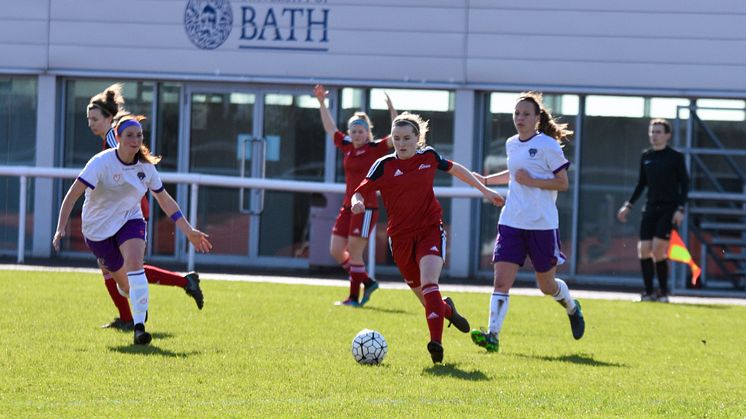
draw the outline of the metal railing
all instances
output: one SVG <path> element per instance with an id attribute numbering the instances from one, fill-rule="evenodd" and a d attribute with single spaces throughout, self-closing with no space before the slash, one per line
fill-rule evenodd
<path id="1" fill-rule="evenodd" d="M 159 174 L 163 183 L 176 184 L 189 184 L 191 188 L 189 204 L 188 219 L 193 226 L 197 224 L 197 210 L 199 187 L 204 186 L 266 190 L 307 193 L 335 193 L 344 194 L 346 185 L 339 183 L 332 183 L 286 180 L 255 178 L 248 178 L 190 173 L 171 173 L 165 172 Z M 18 177 L 20 183 L 17 263 L 23 263 L 25 247 L 25 230 L 27 197 L 26 190 L 29 177 L 73 179 L 79 175 L 81 169 L 24 166 L 0 166 L 0 176 L 13 177 Z M 482 194 L 475 189 L 467 186 L 457 187 L 449 187 L 435 186 L 435 196 L 451 198 L 481 198 Z M 375 276 L 375 235 L 371 234 L 369 238 L 368 251 L 369 276 Z M 188 270 L 194 270 L 194 248 L 190 243 L 187 260 Z M 507 188 L 494 188 L 503 195 L 507 193 Z"/>

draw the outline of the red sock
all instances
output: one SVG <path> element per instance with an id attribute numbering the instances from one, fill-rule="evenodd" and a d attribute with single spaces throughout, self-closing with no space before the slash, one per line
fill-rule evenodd
<path id="1" fill-rule="evenodd" d="M 431 341 L 442 342 L 442 335 L 444 323 L 444 314 L 446 305 L 443 301 L 437 284 L 430 284 L 424 286 L 422 289 L 423 296 L 425 301 L 425 309 L 428 326 L 430 333 Z"/>
<path id="2" fill-rule="evenodd" d="M 129 304 L 128 299 L 122 296 L 118 291 L 116 283 L 110 275 L 106 274 L 104 276 L 104 283 L 111 298 L 114 304 L 119 312 L 119 316 L 122 321 L 128 322 L 133 320 Z"/>
<path id="3" fill-rule="evenodd" d="M 349 268 L 350 276 L 350 296 L 356 299 L 359 294 L 360 285 L 369 278 L 364 265 L 357 265 L 351 264 Z"/>
<path id="4" fill-rule="evenodd" d="M 185 288 L 187 284 L 187 279 L 179 274 L 149 265 L 144 265 L 145 274 L 149 283 L 170 286 L 177 286 L 183 288 Z"/>

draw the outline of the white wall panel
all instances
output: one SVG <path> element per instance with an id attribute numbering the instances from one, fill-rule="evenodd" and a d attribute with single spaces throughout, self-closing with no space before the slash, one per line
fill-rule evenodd
<path id="1" fill-rule="evenodd" d="M 5 21 L 0 20 L 0 44 L 35 45 L 42 45 L 46 46 L 48 38 L 48 25 L 46 21 L 9 20 Z M 19 34 L 23 34 L 21 37 Z"/>
<path id="2" fill-rule="evenodd" d="M 48 20 L 49 15 L 48 12 L 49 0 L 31 0 L 13 1 L 7 0 L 0 4 L 0 22 L 7 20 L 25 19 L 30 20 L 40 20 L 44 21 Z"/>
<path id="3" fill-rule="evenodd" d="M 664 12 L 670 14 L 683 12 L 722 13 L 728 14 L 741 13 L 746 13 L 746 2 L 739 0 L 719 0 L 713 1 L 691 0 L 635 0 L 613 1 L 585 0 L 523 0 L 519 3 L 506 0 L 470 0 L 469 4 L 472 9 L 486 8 L 491 9 L 508 9 L 512 8 L 523 9 L 550 10 L 613 11 Z"/>
<path id="4" fill-rule="evenodd" d="M 47 67 L 47 56 L 48 50 L 46 45 L 4 44 L 0 43 L 0 57 L 3 57 L 0 68 L 21 69 L 32 69 L 41 72 Z"/>

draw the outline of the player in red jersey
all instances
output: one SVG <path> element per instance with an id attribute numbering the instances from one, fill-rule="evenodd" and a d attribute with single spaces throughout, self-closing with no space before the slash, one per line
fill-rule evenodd
<path id="1" fill-rule="evenodd" d="M 436 170 L 445 171 L 480 191 L 488 201 L 497 206 L 503 205 L 505 201 L 501 195 L 480 183 L 471 172 L 458 163 L 443 158 L 431 147 L 425 145 L 425 136 L 428 130 L 428 122 L 423 120 L 417 115 L 404 112 L 393 121 L 391 137 L 396 151 L 376 161 L 365 178 L 355 190 L 351 200 L 353 213 L 363 213 L 366 198 L 373 191 L 380 190 L 388 218 L 387 232 L 394 261 L 405 280 L 425 308 L 425 313 L 431 340 L 426 346 L 434 363 L 443 362 L 442 334 L 445 317 L 463 333 L 469 333 L 469 322 L 457 312 L 451 298 L 442 299 L 438 285 L 439 277 L 445 260 L 446 240 L 442 222 L 442 209 L 434 194 L 433 186 Z"/>
<path id="2" fill-rule="evenodd" d="M 344 154 L 343 165 L 345 171 L 346 193 L 333 228 L 330 243 L 330 253 L 349 274 L 350 288 L 348 299 L 335 304 L 357 307 L 366 304 L 372 294 L 378 287 L 378 283 L 373 279 L 368 277 L 363 260 L 363 253 L 368 242 L 370 232 L 375 227 L 378 217 L 377 200 L 375 190 L 366 196 L 366 207 L 361 214 L 352 214 L 350 207 L 350 199 L 355 187 L 362 181 L 373 163 L 379 158 L 389 153 L 392 146 L 389 136 L 379 140 L 373 140 L 372 125 L 368 116 L 362 112 L 357 112 L 348 120 L 348 134 L 343 133 L 338 129 L 330 112 L 325 103 L 327 92 L 322 84 L 314 87 L 314 96 L 319 100 L 321 117 L 326 133 L 333 138 L 335 146 Z M 397 114 L 389 97 L 385 95 L 392 121 Z M 359 291 L 361 283 L 365 286 L 362 298 L 358 303 Z"/>
<path id="3" fill-rule="evenodd" d="M 124 101 L 121 92 L 122 84 L 114 84 L 101 93 L 92 97 L 87 107 L 87 115 L 88 125 L 91 131 L 102 139 L 102 149 L 117 148 L 117 141 L 112 126 L 115 118 L 119 118 L 126 112 L 123 107 Z M 204 303 L 198 272 L 191 272 L 184 276 L 164 269 L 149 265 L 144 265 L 145 272 L 149 283 L 179 287 L 184 289 L 186 293 L 196 301 L 197 306 L 201 310 Z M 133 320 L 128 300 L 120 294 L 110 273 L 102 267 L 102 272 L 107 290 L 114 304 L 119 312 L 119 317 L 101 327 L 125 330 L 131 330 L 133 326 Z M 143 196 L 141 203 L 142 212 L 147 223 L 149 216 L 149 207 L 147 196 Z"/>

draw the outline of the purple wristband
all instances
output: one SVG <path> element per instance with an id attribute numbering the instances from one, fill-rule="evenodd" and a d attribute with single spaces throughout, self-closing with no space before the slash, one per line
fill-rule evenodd
<path id="1" fill-rule="evenodd" d="M 170 216 L 170 217 L 174 223 L 175 222 L 181 218 L 183 218 L 183 215 L 181 211 L 179 210 L 178 210 Z"/>

